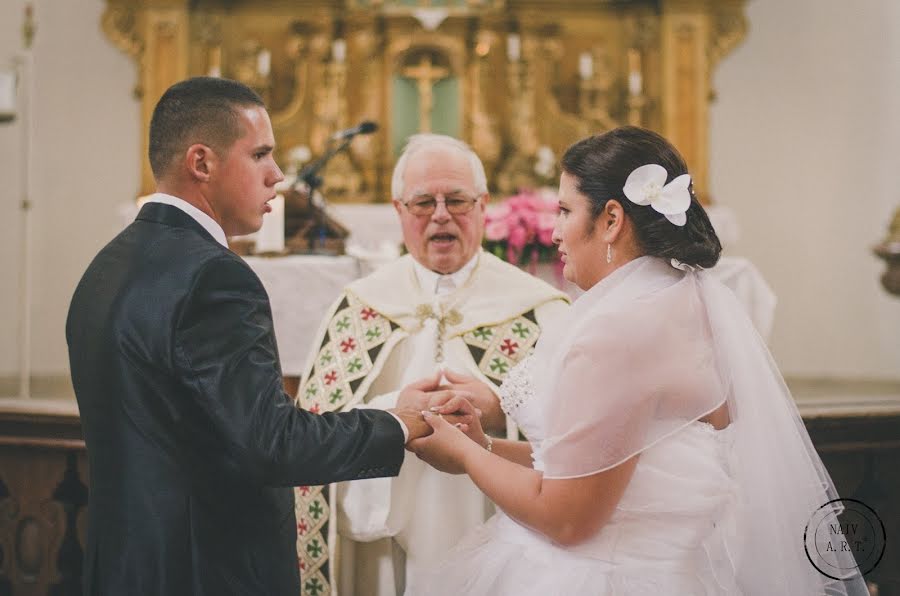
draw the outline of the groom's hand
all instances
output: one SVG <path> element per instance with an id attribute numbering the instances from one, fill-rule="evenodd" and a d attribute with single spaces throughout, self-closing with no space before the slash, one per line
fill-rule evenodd
<path id="1" fill-rule="evenodd" d="M 399 418 L 406 425 L 408 432 L 407 445 L 414 440 L 429 435 L 433 432 L 431 427 L 424 419 L 420 410 L 416 410 L 409 408 L 397 408 L 388 410 Z"/>

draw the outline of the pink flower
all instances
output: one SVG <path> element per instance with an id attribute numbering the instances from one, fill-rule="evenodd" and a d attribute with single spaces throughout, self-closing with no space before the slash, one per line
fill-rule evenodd
<path id="1" fill-rule="evenodd" d="M 485 237 L 491 241 L 502 241 L 509 235 L 509 228 L 508 221 L 505 219 L 494 220 L 487 218 L 485 226 Z"/>
<path id="2" fill-rule="evenodd" d="M 497 204 L 491 206 L 486 213 L 485 226 L 485 241 L 500 244 L 505 243 L 507 261 L 518 263 L 527 250 L 533 260 L 537 259 L 537 248 L 553 247 L 552 235 L 558 210 L 558 203 L 555 193 L 548 189 L 542 189 L 537 191 L 525 190 Z"/>
<path id="3" fill-rule="evenodd" d="M 552 237 L 557 215 L 554 213 L 543 212 L 538 215 L 538 239 L 539 243 L 545 246 L 552 246 L 553 244 Z"/>

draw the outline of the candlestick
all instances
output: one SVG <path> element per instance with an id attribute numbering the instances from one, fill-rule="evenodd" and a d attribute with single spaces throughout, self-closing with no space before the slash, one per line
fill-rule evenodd
<path id="1" fill-rule="evenodd" d="M 213 77 L 221 77 L 221 46 L 214 46 L 209 49 L 208 70 L 208 76 Z"/>
<path id="2" fill-rule="evenodd" d="M 593 55 L 589 52 L 582 52 L 579 57 L 578 68 L 579 74 L 582 80 L 590 80 L 593 76 Z"/>
<path id="3" fill-rule="evenodd" d="M 334 62 L 340 64 L 345 62 L 346 56 L 346 41 L 342 39 L 337 39 L 333 41 L 332 48 L 332 57 Z"/>
<path id="4" fill-rule="evenodd" d="M 629 94 L 633 96 L 641 95 L 642 89 L 641 58 L 638 49 L 633 48 L 628 50 L 628 84 Z"/>
<path id="5" fill-rule="evenodd" d="M 516 62 L 520 60 L 521 56 L 521 40 L 519 34 L 510 34 L 507 38 L 507 49 L 508 59 L 512 62 Z"/>
<path id="6" fill-rule="evenodd" d="M 270 74 L 271 64 L 271 55 L 269 51 L 265 49 L 259 51 L 257 58 L 257 71 L 260 76 L 266 77 Z"/>

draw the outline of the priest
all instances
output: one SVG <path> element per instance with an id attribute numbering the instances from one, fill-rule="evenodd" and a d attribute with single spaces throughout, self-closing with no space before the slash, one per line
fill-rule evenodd
<path id="1" fill-rule="evenodd" d="M 543 329 L 567 308 L 568 296 L 544 282 L 481 250 L 486 204 L 489 198 L 484 168 L 479 158 L 464 142 L 443 135 L 423 134 L 412 136 L 395 167 L 392 180 L 393 204 L 399 217 L 408 254 L 346 287 L 327 313 L 318 332 L 298 391 L 298 406 L 316 412 L 366 408 L 392 409 L 404 387 L 405 406 L 448 384 L 462 391 L 473 378 L 498 386 L 511 368 L 532 350 Z M 299 533 L 298 552 L 307 594 L 321 594 L 339 587 L 340 594 L 392 596 L 415 586 L 417 571 L 445 554 L 467 530 L 487 519 L 493 507 L 466 477 L 443 474 L 413 458 L 407 458 L 397 479 L 351 482 L 329 487 L 298 487 L 295 492 Z M 486 428 L 496 434 L 510 434 L 496 395 L 472 395 Z"/>

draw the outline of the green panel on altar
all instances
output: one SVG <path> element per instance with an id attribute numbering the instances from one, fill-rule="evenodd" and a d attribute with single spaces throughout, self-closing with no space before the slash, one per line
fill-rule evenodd
<path id="1" fill-rule="evenodd" d="M 398 157 L 410 135 L 418 133 L 420 101 L 416 81 L 410 78 L 394 76 L 392 81 L 393 96 L 392 128 L 390 133 L 394 156 Z M 455 77 L 450 77 L 433 84 L 433 99 L 434 105 L 431 117 L 431 130 L 436 133 L 449 135 L 457 138 L 461 136 L 459 93 L 459 80 Z"/>
<path id="2" fill-rule="evenodd" d="M 419 99 L 415 81 L 408 78 L 394 76 L 393 81 L 393 103 L 391 140 L 394 151 L 394 158 L 398 157 L 404 147 L 409 136 L 418 132 L 418 121 Z"/>
<path id="3" fill-rule="evenodd" d="M 432 114 L 431 120 L 432 132 L 444 134 L 457 138 L 461 136 L 459 117 L 459 85 L 457 77 L 449 77 L 435 83 L 434 88 L 435 109 Z"/>

